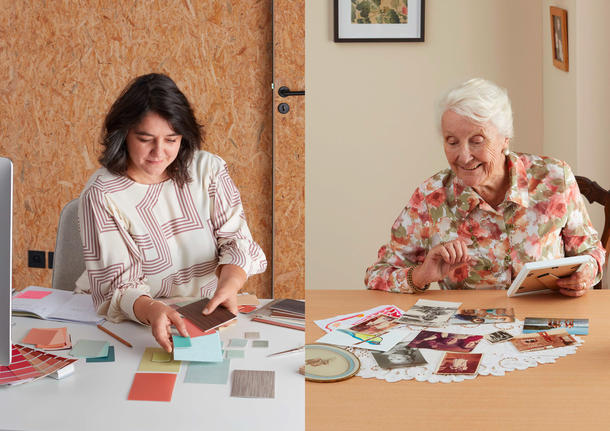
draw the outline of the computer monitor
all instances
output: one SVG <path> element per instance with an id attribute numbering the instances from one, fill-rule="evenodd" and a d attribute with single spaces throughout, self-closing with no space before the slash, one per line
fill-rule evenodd
<path id="1" fill-rule="evenodd" d="M 0 364 L 5 366 L 10 364 L 12 347 L 11 334 L 11 319 L 12 279 L 12 214 L 13 206 L 12 202 L 13 182 L 13 170 L 12 163 L 9 159 L 0 157 Z"/>

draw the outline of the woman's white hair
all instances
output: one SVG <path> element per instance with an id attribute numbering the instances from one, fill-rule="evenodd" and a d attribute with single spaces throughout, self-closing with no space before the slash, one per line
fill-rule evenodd
<path id="1" fill-rule="evenodd" d="M 510 101 L 506 90 L 498 86 L 492 82 L 481 78 L 473 78 L 450 90 L 439 103 L 439 126 L 443 114 L 447 111 L 453 111 L 458 114 L 469 118 L 476 123 L 482 125 L 488 123 L 492 123 L 503 136 L 512 139 L 514 134 L 512 110 Z"/>

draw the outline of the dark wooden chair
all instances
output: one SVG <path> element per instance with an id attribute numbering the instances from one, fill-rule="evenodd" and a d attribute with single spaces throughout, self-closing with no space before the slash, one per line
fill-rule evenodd
<path id="1" fill-rule="evenodd" d="M 608 251 L 610 246 L 610 191 L 603 188 L 596 182 L 582 176 L 575 176 L 576 180 L 578 184 L 581 194 L 585 196 L 590 203 L 596 202 L 604 206 L 605 221 L 601 239 L 602 246 Z M 601 288 L 601 280 L 594 288 L 599 289 Z M 606 264 L 608 261 L 608 255 L 606 255 Z"/>

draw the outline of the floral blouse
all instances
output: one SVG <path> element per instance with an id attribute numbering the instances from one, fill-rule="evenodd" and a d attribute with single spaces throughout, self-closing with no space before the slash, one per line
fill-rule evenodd
<path id="1" fill-rule="evenodd" d="M 406 268 L 423 263 L 428 250 L 440 243 L 460 239 L 467 245 L 471 261 L 453 269 L 445 279 L 438 281 L 442 289 L 507 289 L 525 263 L 569 256 L 589 254 L 597 261 L 596 283 L 600 279 L 605 256 L 605 252 L 591 223 L 573 174 L 567 163 L 551 158 L 511 152 L 508 157 L 510 186 L 503 202 L 495 210 L 470 187 L 464 185 L 449 168 L 439 172 L 418 187 L 392 227 L 390 242 L 379 249 L 377 262 L 366 270 L 365 284 L 368 288 L 396 292 L 414 293 L 406 281 Z"/>

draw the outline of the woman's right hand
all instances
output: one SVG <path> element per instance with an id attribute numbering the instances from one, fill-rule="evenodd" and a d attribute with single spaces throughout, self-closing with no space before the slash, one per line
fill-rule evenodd
<path id="1" fill-rule="evenodd" d="M 172 350 L 171 333 L 171 327 L 173 323 L 182 337 L 189 337 L 186 326 L 181 316 L 178 312 L 162 302 L 154 300 L 147 296 L 142 296 L 134 302 L 134 312 L 137 318 L 142 322 L 151 326 L 153 336 L 161 347 L 170 354 Z"/>
<path id="2" fill-rule="evenodd" d="M 431 249 L 426 256 L 424 262 L 413 270 L 412 279 L 416 286 L 422 287 L 429 284 L 443 279 L 455 268 L 470 261 L 470 257 L 465 243 L 460 238 L 452 241 L 438 244 Z"/>

